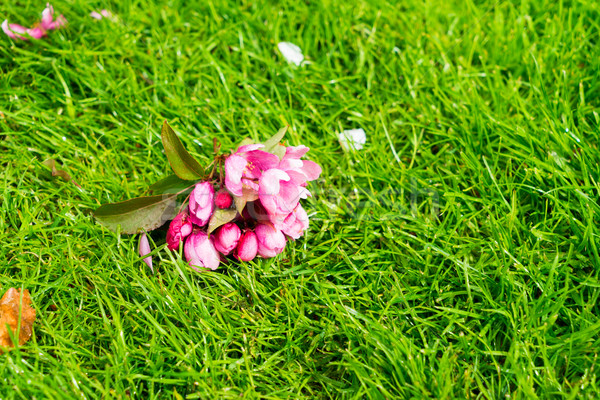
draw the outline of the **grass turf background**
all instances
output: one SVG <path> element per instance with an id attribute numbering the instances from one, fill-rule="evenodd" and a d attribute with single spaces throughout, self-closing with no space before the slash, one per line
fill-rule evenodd
<path id="1" fill-rule="evenodd" d="M 594 398 L 598 391 L 599 307 L 598 199 L 599 5 L 593 1 L 403 1 L 313 2 L 125 1 L 113 4 L 78 1 L 52 2 L 70 23 L 43 40 L 19 43 L 0 37 L 0 285 L 30 289 L 38 317 L 33 338 L 22 349 L 0 356 L 1 398 L 375 398 Z M 312 216 L 310 232 L 275 259 L 223 266 L 217 273 L 195 273 L 176 255 L 159 248 L 154 255 L 156 276 L 138 258 L 135 237 L 113 234 L 95 223 L 88 211 L 102 203 L 134 197 L 169 171 L 158 133 L 166 118 L 193 152 L 208 164 L 214 137 L 230 149 L 246 135 L 261 141 L 286 123 L 293 127 L 286 141 L 311 147 L 310 157 L 324 166 L 321 180 L 312 186 L 315 196 L 306 206 Z M 44 1 L 7 1 L 0 4 L 0 18 L 28 25 L 39 18 Z M 336 140 L 336 131 L 360 127 L 366 130 L 369 142 L 363 151 L 346 155 Z M 275 48 L 279 40 L 299 44 L 310 63 L 299 69 L 286 63 Z M 83 188 L 50 177 L 40 161 L 55 157 Z M 89 11 L 107 7 L 120 17 L 118 22 L 92 20 Z"/>

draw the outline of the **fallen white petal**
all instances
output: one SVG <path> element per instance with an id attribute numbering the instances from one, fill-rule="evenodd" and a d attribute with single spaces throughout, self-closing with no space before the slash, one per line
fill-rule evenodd
<path id="1" fill-rule="evenodd" d="M 95 18 L 93 19 L 101 20 L 104 18 L 106 18 L 114 22 L 116 22 L 117 18 L 109 11 L 105 9 L 99 11 L 93 11 L 90 13 L 90 17 Z"/>
<path id="2" fill-rule="evenodd" d="M 283 56 L 287 61 L 299 66 L 303 63 L 304 57 L 300 48 L 292 43 L 288 42 L 278 42 L 278 47 Z"/>
<path id="3" fill-rule="evenodd" d="M 357 129 L 346 130 L 338 134 L 338 138 L 344 150 L 348 151 L 352 149 L 355 150 L 361 150 L 366 143 L 366 135 L 365 131 L 361 128 Z"/>

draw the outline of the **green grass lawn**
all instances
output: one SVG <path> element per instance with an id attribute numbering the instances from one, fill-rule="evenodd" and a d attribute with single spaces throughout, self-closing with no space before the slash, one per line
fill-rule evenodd
<path id="1" fill-rule="evenodd" d="M 0 288 L 28 288 L 38 315 L 32 339 L 22 348 L 0 356 L 0 399 L 312 398 L 551 399 L 594 398 L 599 391 L 600 313 L 599 203 L 600 3 L 590 0 L 484 0 L 271 2 L 192 0 L 99 2 L 55 0 L 53 6 L 69 20 L 68 26 L 39 41 L 15 42 L 0 32 Z M 165 118 L 202 162 L 211 162 L 213 137 L 229 150 L 245 136 L 261 141 L 289 123 L 288 144 L 309 146 L 311 159 L 323 165 L 323 173 L 305 207 L 312 217 L 310 231 L 277 258 L 246 263 L 231 262 L 215 272 L 195 273 L 178 255 L 167 251 L 160 233 L 155 234 L 154 275 L 137 255 L 137 237 L 115 234 L 95 222 L 90 212 L 101 204 L 139 196 L 149 184 L 171 173 L 160 142 L 160 127 Z M 46 1 L 5 0 L 0 6 L 0 20 L 29 25 L 38 19 Z M 345 153 L 336 139 L 338 131 L 363 127 L 369 139 L 363 151 Z M 300 45 L 308 62 L 300 68 L 287 63 L 276 48 L 281 40 Z M 41 163 L 53 157 L 83 188 L 53 177 Z M 106 7 L 119 16 L 119 22 L 90 19 L 89 13 Z"/>

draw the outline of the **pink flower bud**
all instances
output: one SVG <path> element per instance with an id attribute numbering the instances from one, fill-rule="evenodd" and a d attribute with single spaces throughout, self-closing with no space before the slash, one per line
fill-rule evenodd
<path id="1" fill-rule="evenodd" d="M 149 254 L 151 251 L 148 239 L 146 233 L 141 233 L 138 248 L 139 255 L 143 257 Z M 152 271 L 153 272 L 152 256 L 148 256 L 148 257 L 143 258 L 143 262 L 145 262 Z"/>
<path id="2" fill-rule="evenodd" d="M 240 260 L 245 261 L 250 261 L 256 257 L 257 253 L 258 243 L 256 234 L 252 231 L 246 231 L 241 237 L 238 243 L 238 245 L 233 255 Z"/>
<path id="3" fill-rule="evenodd" d="M 185 212 L 177 215 L 171 222 L 168 230 L 166 239 L 167 243 L 167 247 L 171 250 L 178 250 L 180 242 L 184 239 L 191 234 L 193 228 L 192 224 L 189 220 L 188 216 Z"/>
<path id="4" fill-rule="evenodd" d="M 184 253 L 186 258 L 190 265 L 197 269 L 197 267 L 207 268 L 213 270 L 217 269 L 220 263 L 220 258 L 218 253 L 213 244 L 213 239 L 208 237 L 207 233 L 202 231 L 198 231 L 191 234 L 187 239 L 184 246 Z"/>
<path id="5" fill-rule="evenodd" d="M 201 182 L 196 185 L 190 196 L 189 202 L 190 220 L 192 223 L 201 227 L 207 224 L 214 210 L 214 204 L 213 200 L 214 196 L 214 188 L 210 182 Z"/>
<path id="6" fill-rule="evenodd" d="M 233 222 L 229 222 L 218 229 L 215 235 L 214 245 L 217 251 L 218 251 L 224 255 L 230 254 L 236 247 L 240 238 L 241 234 L 240 228 Z"/>
<path id="7" fill-rule="evenodd" d="M 258 255 L 264 258 L 271 258 L 282 252 L 286 244 L 286 240 L 284 234 L 276 228 L 265 224 L 260 224 L 256 226 L 255 231 L 258 243 Z"/>
<path id="8" fill-rule="evenodd" d="M 232 204 L 233 201 L 232 196 L 224 189 L 222 189 L 217 192 L 215 199 L 215 203 L 217 207 L 221 209 L 225 209 L 229 208 Z"/>

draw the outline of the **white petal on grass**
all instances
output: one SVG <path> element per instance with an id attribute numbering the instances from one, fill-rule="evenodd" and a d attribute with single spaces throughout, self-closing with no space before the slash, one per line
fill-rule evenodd
<path id="1" fill-rule="evenodd" d="M 300 48 L 294 44 L 289 42 L 279 42 L 278 45 L 279 50 L 287 61 L 296 65 L 300 66 L 304 60 L 304 57 Z"/>
<path id="2" fill-rule="evenodd" d="M 365 131 L 361 128 L 357 129 L 346 130 L 338 134 L 338 138 L 342 146 L 346 151 L 353 150 L 361 150 L 366 143 L 366 135 Z"/>
<path id="3" fill-rule="evenodd" d="M 117 20 L 116 16 L 109 11 L 105 9 L 99 11 L 93 11 L 90 13 L 90 17 L 95 18 L 93 19 L 101 20 L 104 18 L 106 18 L 114 22 Z"/>

